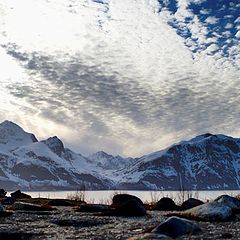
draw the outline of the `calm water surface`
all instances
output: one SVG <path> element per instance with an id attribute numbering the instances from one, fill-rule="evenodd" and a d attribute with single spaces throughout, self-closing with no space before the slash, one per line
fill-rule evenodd
<path id="1" fill-rule="evenodd" d="M 173 198 L 176 201 L 181 201 L 181 193 L 178 191 L 136 191 L 110 190 L 107 190 L 103 191 L 85 191 L 85 201 L 95 203 L 108 203 L 112 198 L 114 194 L 119 193 L 126 193 L 131 194 L 137 196 L 145 202 L 151 202 L 152 200 L 156 200 L 161 198 L 165 196 Z M 188 193 L 193 197 L 203 200 L 210 200 L 214 199 L 220 195 L 224 194 L 228 194 L 234 196 L 240 194 L 240 190 L 236 191 L 237 190 L 227 190 L 225 191 L 196 191 L 186 192 L 185 195 Z M 70 196 L 74 196 L 76 193 L 76 191 L 43 191 L 41 192 L 24 192 L 28 194 L 29 194 L 33 197 L 52 198 L 67 198 Z"/>

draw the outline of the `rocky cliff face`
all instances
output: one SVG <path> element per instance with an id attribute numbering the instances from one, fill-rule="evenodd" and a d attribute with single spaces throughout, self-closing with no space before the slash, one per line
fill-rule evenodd
<path id="1" fill-rule="evenodd" d="M 113 156 L 101 151 L 94 154 L 88 157 L 85 157 L 66 148 L 61 140 L 55 136 L 43 141 L 38 141 L 34 135 L 26 132 L 20 126 L 8 121 L 6 121 L 0 124 L 0 175 L 1 187 L 8 189 L 13 189 L 17 188 L 33 190 L 74 189 L 78 189 L 83 185 L 89 189 L 143 189 L 147 190 L 158 189 L 166 190 L 195 189 L 201 190 L 206 189 L 240 189 L 240 139 L 230 137 L 222 135 L 205 134 L 194 138 L 188 141 L 183 141 L 173 145 L 166 149 L 136 159 L 117 156 Z"/>
<path id="2" fill-rule="evenodd" d="M 141 188 L 146 189 L 150 188 L 161 189 L 234 189 L 240 189 L 240 139 L 238 139 L 222 135 L 205 134 L 187 141 L 185 141 L 175 144 L 164 150 L 159 152 L 141 157 L 136 164 L 124 172 L 124 179 L 129 179 L 129 181 L 123 181 L 119 184 L 130 187 L 138 185 Z"/>

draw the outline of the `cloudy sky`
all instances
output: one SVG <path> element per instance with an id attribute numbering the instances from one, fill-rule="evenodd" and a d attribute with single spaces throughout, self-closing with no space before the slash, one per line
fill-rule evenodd
<path id="1" fill-rule="evenodd" d="M 127 156 L 137 156 L 158 150 L 182 139 L 187 139 L 206 132 L 219 133 L 240 137 L 240 19 L 240 2 L 235 0 L 39 0 L 0 0 L 0 121 L 7 119 L 15 122 L 41 139 L 54 135 L 59 136 L 67 146 L 86 155 L 99 150 Z"/>

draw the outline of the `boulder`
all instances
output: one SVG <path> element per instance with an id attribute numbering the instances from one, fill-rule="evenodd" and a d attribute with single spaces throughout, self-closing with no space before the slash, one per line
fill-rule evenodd
<path id="1" fill-rule="evenodd" d="M 143 205 L 143 203 L 140 198 L 137 197 L 133 195 L 127 194 L 117 194 L 113 196 L 112 202 L 112 206 L 116 207 L 121 205 L 126 202 L 130 200 L 134 200 L 138 202 L 142 205 Z"/>
<path id="2" fill-rule="evenodd" d="M 19 190 L 16 191 L 12 193 L 11 192 L 11 197 L 15 198 L 16 199 L 24 199 L 31 198 L 31 196 L 27 194 L 23 193 Z"/>
<path id="3" fill-rule="evenodd" d="M 108 205 L 100 204 L 81 204 L 77 210 L 75 211 L 80 212 L 104 212 L 109 211 L 109 207 Z"/>
<path id="4" fill-rule="evenodd" d="M 7 193 L 4 189 L 0 189 L 0 198 L 4 198 L 5 197 Z"/>
<path id="5" fill-rule="evenodd" d="M 200 232 L 201 230 L 199 226 L 193 222 L 189 220 L 184 219 L 177 217 L 171 217 L 166 220 L 166 221 L 162 223 L 151 231 L 154 233 L 159 234 L 166 235 L 172 238 L 176 238 L 181 236 L 184 235 L 192 235 Z"/>
<path id="6" fill-rule="evenodd" d="M 209 202 L 191 209 L 180 212 L 176 212 L 165 214 L 167 216 L 177 216 L 195 220 L 204 221 L 216 222 L 223 221 L 227 221 L 231 219 L 232 219 L 233 215 L 232 209 L 226 205 L 221 203 L 215 202 Z"/>
<path id="7" fill-rule="evenodd" d="M 204 204 L 204 202 L 200 200 L 193 198 L 189 198 L 189 199 L 183 202 L 181 206 L 181 209 L 184 210 L 190 209 L 194 207 L 199 206 L 203 204 Z"/>
<path id="8" fill-rule="evenodd" d="M 119 216 L 130 217 L 134 217 L 145 216 L 147 213 L 144 207 L 138 200 L 132 199 L 130 200 L 125 202 L 119 206 L 114 209 L 110 209 L 110 210 L 104 213 L 102 213 L 102 215 L 109 216 Z"/>
<path id="9" fill-rule="evenodd" d="M 240 200 L 234 197 L 227 195 L 222 195 L 218 197 L 213 201 L 216 202 L 221 203 L 229 207 L 234 211 L 232 212 L 240 212 Z"/>
<path id="10" fill-rule="evenodd" d="M 133 237 L 128 238 L 128 240 L 171 240 L 173 239 L 168 236 L 160 234 L 152 233 L 143 233 L 145 234 L 141 234 Z"/>
<path id="11" fill-rule="evenodd" d="M 175 211 L 180 209 L 180 207 L 176 205 L 174 201 L 170 198 L 166 197 L 161 198 L 153 207 L 152 210 L 165 211 Z"/>
<path id="12" fill-rule="evenodd" d="M 48 205 L 41 205 L 29 203 L 19 202 L 15 202 L 12 206 L 12 210 L 13 210 L 17 211 L 15 210 L 28 211 L 51 211 L 56 210 L 56 209 Z"/>

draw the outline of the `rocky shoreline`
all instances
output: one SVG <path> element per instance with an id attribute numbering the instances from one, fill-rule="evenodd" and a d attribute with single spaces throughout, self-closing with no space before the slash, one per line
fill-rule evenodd
<path id="1" fill-rule="evenodd" d="M 182 209 L 183 203 L 180 207 L 168 198 L 163 198 L 153 205 L 149 204 L 143 204 L 140 199 L 134 196 L 125 194 L 118 194 L 112 200 L 112 205 L 93 204 L 89 204 L 72 200 L 60 199 L 27 198 L 17 199 L 5 205 L 1 203 L 0 213 L 0 239 L 15 239 L 19 240 L 24 239 L 87 239 L 95 240 L 106 239 L 117 239 L 121 240 L 126 239 L 240 239 L 240 199 L 225 195 L 223 195 L 209 203 L 202 203 L 192 199 L 187 200 L 185 204 L 185 209 Z M 1 200 L 2 203 L 7 203 L 6 199 L 11 199 L 4 196 Z M 4 216 L 1 212 L 8 212 L 9 216 Z M 191 204 L 197 205 L 192 208 Z"/>

